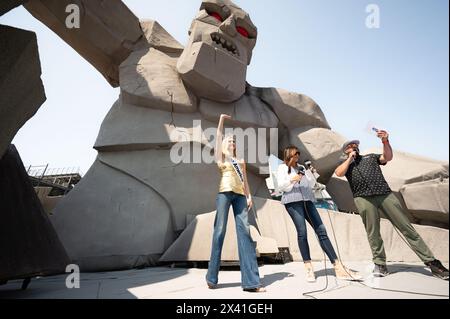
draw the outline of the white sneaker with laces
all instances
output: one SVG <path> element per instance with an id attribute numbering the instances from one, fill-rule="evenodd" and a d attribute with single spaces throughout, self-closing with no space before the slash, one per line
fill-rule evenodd
<path id="1" fill-rule="evenodd" d="M 313 283 L 311 282 L 316 282 L 316 278 L 315 275 L 314 270 L 311 263 L 305 263 L 306 278 L 307 282 Z"/>
<path id="2" fill-rule="evenodd" d="M 308 269 L 306 272 L 306 278 L 307 282 L 314 283 L 312 282 L 316 282 L 316 278 L 313 270 L 312 269 Z"/>

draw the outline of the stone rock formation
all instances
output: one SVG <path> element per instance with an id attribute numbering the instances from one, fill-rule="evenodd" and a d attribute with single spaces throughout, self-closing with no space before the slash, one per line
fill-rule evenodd
<path id="1" fill-rule="evenodd" d="M 0 16 L 13 9 L 21 5 L 27 1 L 29 0 L 2 0 L 4 1 L 0 2 Z"/>
<path id="2" fill-rule="evenodd" d="M 17 132 L 37 111 L 46 99 L 44 88 L 41 78 L 41 70 L 36 37 L 34 32 L 18 29 L 12 27 L 0 25 L 0 106 L 0 157 L 4 154 Z"/>
<path id="3" fill-rule="evenodd" d="M 70 261 L 46 213 L 42 207 L 33 187 L 15 146 L 10 145 L 4 155 L 0 159 L 0 264 L 0 282 L 16 279 L 23 279 L 38 276 L 45 276 L 63 273 Z"/>

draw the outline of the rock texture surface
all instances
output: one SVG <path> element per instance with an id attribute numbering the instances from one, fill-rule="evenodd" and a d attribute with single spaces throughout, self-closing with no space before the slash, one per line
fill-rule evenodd
<path id="1" fill-rule="evenodd" d="M 0 282 L 15 279 L 29 278 L 37 276 L 44 276 L 63 273 L 70 261 L 46 213 L 42 207 L 26 172 L 17 150 L 14 145 L 10 145 L 0 161 L 0 253 Z"/>
<path id="2" fill-rule="evenodd" d="M 46 99 L 44 88 L 41 78 L 41 69 L 38 51 L 36 35 L 32 32 L 18 29 L 12 27 L 0 25 L 0 106 L 0 157 L 3 155 L 18 131 L 37 111 Z"/>
<path id="3" fill-rule="evenodd" d="M 19 6 L 28 1 L 29 0 L 3 0 L 0 4 L 0 16 L 13 9 Z"/>

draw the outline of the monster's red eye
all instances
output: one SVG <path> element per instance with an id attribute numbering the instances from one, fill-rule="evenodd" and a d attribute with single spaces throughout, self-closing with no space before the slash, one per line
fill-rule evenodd
<path id="1" fill-rule="evenodd" d="M 210 12 L 209 15 L 212 16 L 218 20 L 218 21 L 223 22 L 223 19 L 219 13 L 215 12 Z"/>
<path id="2" fill-rule="evenodd" d="M 239 33 L 243 36 L 247 38 L 249 38 L 249 32 L 244 28 L 239 26 L 236 28 Z"/>

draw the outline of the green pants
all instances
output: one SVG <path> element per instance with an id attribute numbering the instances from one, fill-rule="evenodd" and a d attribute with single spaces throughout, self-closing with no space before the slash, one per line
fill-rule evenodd
<path id="1" fill-rule="evenodd" d="M 411 224 L 409 220 L 405 215 L 401 204 L 397 197 L 393 193 L 386 195 L 363 197 L 359 197 L 355 198 L 355 203 L 365 226 L 370 246 L 372 251 L 374 263 L 380 265 L 386 265 L 386 256 L 383 241 L 380 232 L 380 214 L 379 210 L 381 209 L 390 221 L 400 232 L 404 236 L 411 247 L 414 251 L 424 263 L 431 261 L 435 259 L 431 251 Z"/>

